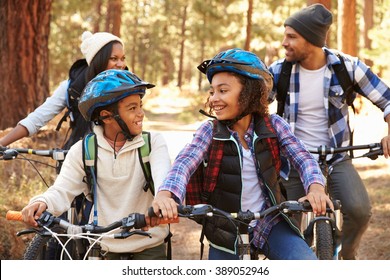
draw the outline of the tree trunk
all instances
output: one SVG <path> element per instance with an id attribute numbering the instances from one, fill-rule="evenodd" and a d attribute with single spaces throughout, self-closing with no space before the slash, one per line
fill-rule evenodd
<path id="1" fill-rule="evenodd" d="M 120 37 L 121 18 L 122 12 L 122 1 L 120 0 L 114 0 L 112 1 L 108 1 L 107 13 L 106 20 L 106 32 L 109 32 L 119 37 Z"/>
<path id="2" fill-rule="evenodd" d="M 246 39 L 244 49 L 248 51 L 250 50 L 251 34 L 252 26 L 252 22 L 253 4 L 253 0 L 248 0 L 248 5 L 247 18 L 246 35 Z"/>
<path id="3" fill-rule="evenodd" d="M 372 0 L 365 0 L 364 3 L 364 8 L 363 12 L 364 16 L 364 48 L 371 50 L 372 48 L 371 44 L 372 40 L 370 39 L 368 35 L 369 31 L 373 28 L 374 24 L 374 19 L 373 21 L 374 13 L 374 4 Z M 364 59 L 364 62 L 369 66 L 373 66 L 373 61 L 369 59 Z"/>
<path id="4" fill-rule="evenodd" d="M 338 0 L 338 49 L 345 53 L 349 54 L 353 56 L 357 56 L 357 45 L 356 22 L 356 0 Z"/>
<path id="5" fill-rule="evenodd" d="M 308 6 L 314 4 L 318 3 L 323 4 L 326 8 L 331 9 L 331 0 L 307 0 L 307 4 Z"/>
<path id="6" fill-rule="evenodd" d="M 185 34 L 186 30 L 187 10 L 188 6 L 189 5 L 185 5 L 184 9 L 183 14 L 181 29 L 181 33 L 180 52 L 179 64 L 178 77 L 178 87 L 181 88 L 182 84 L 183 69 L 184 53 L 185 44 L 186 36 Z"/>
<path id="7" fill-rule="evenodd" d="M 134 1 L 133 4 L 134 9 L 134 13 L 132 22 L 133 26 L 132 39 L 132 44 L 131 46 L 127 46 L 125 47 L 126 55 L 130 60 L 130 65 L 128 65 L 129 69 L 133 72 L 135 72 L 136 64 L 137 47 L 138 43 L 138 35 L 139 29 L 138 31 L 139 11 L 139 1 Z M 126 49 L 132 51 L 128 52 L 127 53 Z"/>
<path id="8" fill-rule="evenodd" d="M 49 96 L 49 79 L 48 75 L 49 57 L 48 42 L 50 30 L 50 13 L 52 0 L 2 0 L 0 3 L 0 48 L 1 52 L 0 59 L 0 94 L 1 98 L 0 109 L 3 117 L 0 118 L 0 129 L 4 129 L 16 125 L 18 121 L 34 110 L 38 106 Z"/>
<path id="9" fill-rule="evenodd" d="M 93 29 L 93 33 L 99 32 L 100 30 L 100 26 L 102 14 L 101 11 L 102 4 L 102 0 L 97 0 L 95 3 L 95 9 L 96 13 L 94 21 Z"/>

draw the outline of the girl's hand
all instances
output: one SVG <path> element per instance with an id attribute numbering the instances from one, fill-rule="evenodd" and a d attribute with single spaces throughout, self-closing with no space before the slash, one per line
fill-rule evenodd
<path id="1" fill-rule="evenodd" d="M 327 204 L 333 211 L 334 207 L 332 202 L 329 198 L 327 194 L 325 193 L 324 186 L 323 186 L 319 184 L 312 184 L 309 188 L 309 193 L 305 196 L 299 199 L 298 201 L 301 202 L 308 200 L 312 207 L 314 214 L 319 214 L 324 215 L 326 212 L 326 208 Z"/>
<path id="2" fill-rule="evenodd" d="M 172 195 L 171 192 L 167 191 L 159 191 L 156 195 L 152 204 L 153 210 L 157 217 L 151 217 L 149 220 L 151 226 L 157 225 L 160 223 L 160 219 L 169 220 L 173 219 L 177 219 L 178 215 L 177 208 L 177 203 L 172 199 Z"/>

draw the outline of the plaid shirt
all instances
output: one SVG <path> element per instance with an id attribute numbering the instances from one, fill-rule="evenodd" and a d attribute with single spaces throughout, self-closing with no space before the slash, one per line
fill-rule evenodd
<path id="1" fill-rule="evenodd" d="M 343 101 L 345 97 L 344 92 L 338 81 L 332 66 L 341 63 L 334 51 L 326 48 L 323 48 L 327 58 L 327 66 L 325 70 L 324 81 L 324 99 L 325 109 L 329 119 L 329 131 L 331 147 L 344 147 L 350 145 L 350 129 L 348 125 L 349 118 L 348 115 L 348 105 Z M 384 112 L 385 118 L 390 112 L 390 88 L 361 61 L 357 58 L 338 52 L 344 57 L 345 65 L 350 77 L 354 84 L 354 88 L 356 92 L 365 97 Z M 300 86 L 299 81 L 299 63 L 295 63 L 292 68 L 290 82 L 289 91 L 287 95 L 284 113 L 284 117 L 290 125 L 294 133 L 298 113 L 299 99 L 299 90 Z M 274 101 L 276 97 L 276 85 L 279 79 L 284 58 L 273 63 L 269 68 L 274 77 L 274 90 L 270 93 L 269 100 Z M 333 160 L 338 161 L 342 159 L 347 153 L 335 155 Z"/>
<path id="2" fill-rule="evenodd" d="M 162 185 L 159 187 L 159 191 L 166 190 L 174 194 L 178 202 L 182 203 L 185 197 L 186 188 L 191 176 L 196 170 L 199 165 L 206 156 L 212 141 L 213 131 L 213 124 L 210 122 L 205 122 L 197 130 L 191 143 L 186 145 L 176 158 L 171 169 Z M 270 119 L 277 136 L 280 148 L 281 155 L 287 157 L 300 174 L 306 192 L 311 184 L 316 183 L 324 185 L 324 178 L 316 160 L 305 149 L 302 143 L 294 135 L 291 131 L 289 125 L 280 117 L 276 115 L 271 115 Z M 261 248 L 264 243 L 264 238 L 266 238 L 272 227 L 278 220 L 267 219 L 263 222 L 257 223 L 255 230 L 255 245 Z M 252 152 L 252 157 L 254 157 L 253 144 L 254 135 L 253 120 L 246 134 L 250 136 L 247 141 L 248 146 Z M 231 131 L 232 134 L 239 146 L 240 153 L 242 154 L 242 147 L 240 143 L 236 132 Z M 263 182 L 259 179 L 261 186 Z M 257 177 L 261 178 L 260 173 Z M 266 200 L 270 199 L 266 197 Z"/>

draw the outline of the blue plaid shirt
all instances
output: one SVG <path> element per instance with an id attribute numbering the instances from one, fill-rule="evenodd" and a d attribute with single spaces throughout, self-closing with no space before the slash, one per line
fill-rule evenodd
<path id="1" fill-rule="evenodd" d="M 325 108 L 329 121 L 329 131 L 331 147 L 344 147 L 350 145 L 350 129 L 348 125 L 349 118 L 348 113 L 348 105 L 343 100 L 345 99 L 344 92 L 338 81 L 332 66 L 341 63 L 334 51 L 326 48 L 323 48 L 327 58 L 327 66 L 325 70 L 324 81 L 324 100 Z M 385 118 L 390 112 L 390 89 L 381 79 L 370 70 L 370 68 L 357 58 L 339 52 L 344 58 L 345 65 L 351 79 L 355 85 L 356 92 L 370 100 L 375 105 L 383 111 Z M 298 113 L 299 99 L 299 90 L 300 86 L 299 81 L 299 63 L 295 63 L 292 68 L 289 89 L 286 100 L 284 112 L 284 117 L 290 125 L 294 133 Z M 269 97 L 272 102 L 276 97 L 276 85 L 279 79 L 284 58 L 273 63 L 269 68 L 274 77 L 274 87 Z M 335 161 L 341 160 L 346 154 L 346 153 L 333 156 Z"/>
<path id="2" fill-rule="evenodd" d="M 176 158 L 169 173 L 163 183 L 159 188 L 159 191 L 166 190 L 174 194 L 178 202 L 183 203 L 186 191 L 186 187 L 191 176 L 205 157 L 212 140 L 213 126 L 212 122 L 204 122 L 195 133 L 192 142 L 183 148 Z M 271 123 L 275 130 L 278 138 L 281 156 L 287 157 L 294 167 L 299 173 L 306 192 L 311 184 L 316 183 L 324 185 L 324 178 L 316 160 L 312 156 L 304 147 L 303 143 L 295 137 L 295 135 L 291 132 L 290 127 L 287 122 L 277 115 L 270 115 Z M 272 227 L 278 220 L 272 221 L 268 220 L 263 222 L 258 222 L 255 228 L 255 245 L 261 248 Z M 247 137 L 245 138 L 254 158 L 253 144 L 254 134 L 253 118 L 252 122 L 246 133 Z M 231 131 L 233 136 L 239 144 L 241 155 L 242 153 L 242 148 L 236 132 Z M 258 174 L 260 184 L 263 187 L 262 183 L 260 174 Z"/>

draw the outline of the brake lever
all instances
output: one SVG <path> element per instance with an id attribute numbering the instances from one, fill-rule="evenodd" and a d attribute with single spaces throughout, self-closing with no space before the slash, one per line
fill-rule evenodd
<path id="1" fill-rule="evenodd" d="M 22 235 L 34 233 L 37 233 L 38 235 L 39 230 L 34 228 L 30 228 L 28 229 L 22 230 L 16 233 L 16 237 L 17 235 L 18 237 Z"/>
<path id="2" fill-rule="evenodd" d="M 214 209 L 213 208 L 211 205 L 203 204 L 200 204 L 189 207 L 187 206 L 184 206 L 180 212 L 180 208 L 178 213 L 185 217 L 189 217 L 204 216 L 208 213 L 212 213 Z"/>
<path id="3" fill-rule="evenodd" d="M 124 232 L 114 234 L 114 238 L 117 239 L 124 239 L 129 237 L 133 235 L 137 235 L 146 236 L 150 238 L 152 238 L 151 234 L 147 232 L 138 230 L 133 230 L 135 231 L 122 231 Z"/>
<path id="4" fill-rule="evenodd" d="M 14 149 L 8 149 L 2 152 L 2 159 L 5 160 L 10 160 L 15 159 L 18 155 L 19 153 Z"/>

